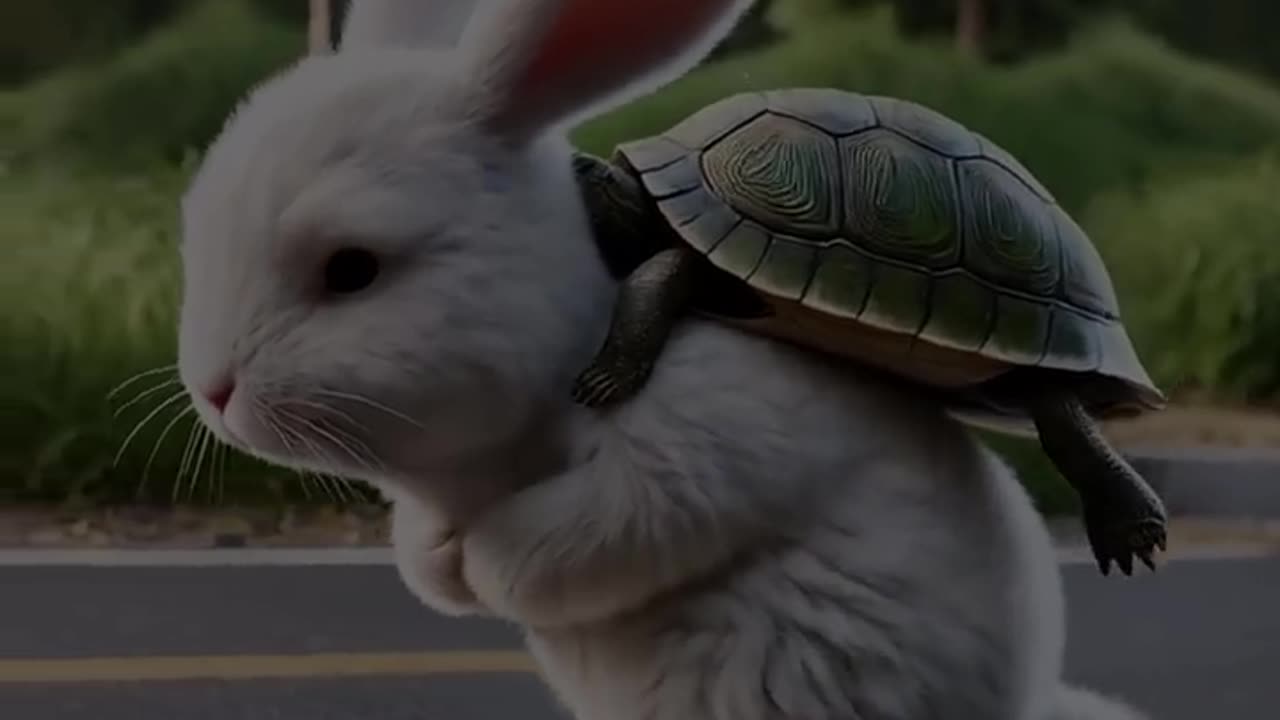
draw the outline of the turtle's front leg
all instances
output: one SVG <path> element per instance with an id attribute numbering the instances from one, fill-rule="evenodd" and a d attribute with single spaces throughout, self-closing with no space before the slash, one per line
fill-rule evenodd
<path id="1" fill-rule="evenodd" d="M 1132 574 L 1134 555 L 1154 571 L 1153 555 L 1156 548 L 1166 550 L 1166 513 L 1162 502 L 1153 489 L 1107 441 L 1078 398 L 1070 392 L 1051 390 L 1038 392 L 1030 407 L 1043 449 L 1081 498 L 1087 535 L 1102 574 L 1108 575 L 1113 560 L 1127 576 Z"/>
<path id="2" fill-rule="evenodd" d="M 607 338 L 589 366 L 578 376 L 573 389 L 574 400 L 587 407 L 598 407 L 628 399 L 644 385 L 674 326 L 690 305 L 697 265 L 702 259 L 694 250 L 678 247 L 658 252 L 643 263 L 622 282 Z"/>

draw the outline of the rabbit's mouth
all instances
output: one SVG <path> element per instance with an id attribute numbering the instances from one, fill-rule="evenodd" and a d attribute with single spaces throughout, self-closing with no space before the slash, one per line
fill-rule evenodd
<path id="1" fill-rule="evenodd" d="M 324 473 L 367 475 L 381 468 L 377 457 L 366 441 L 364 428 L 349 414 L 318 401 L 292 398 L 253 402 L 245 414 L 226 417 L 227 434 L 240 440 L 246 450 L 266 460 L 301 470 Z"/>
<path id="2" fill-rule="evenodd" d="M 298 393 L 279 387 L 246 381 L 225 397 L 217 396 L 211 401 L 188 385 L 188 392 L 204 425 L 220 441 L 236 450 L 268 462 L 295 470 L 327 474 L 353 474 L 366 477 L 378 466 L 377 459 L 365 438 L 369 437 L 367 430 L 351 413 L 332 401 L 311 393 Z"/>

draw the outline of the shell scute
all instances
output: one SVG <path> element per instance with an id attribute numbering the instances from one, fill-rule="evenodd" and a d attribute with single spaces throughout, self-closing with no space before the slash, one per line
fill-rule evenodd
<path id="1" fill-rule="evenodd" d="M 914 269 L 886 263 L 878 263 L 872 267 L 872 286 L 864 309 L 859 318 L 862 322 L 875 328 L 907 334 L 916 334 L 924 323 L 928 314 L 930 286 L 931 280 L 929 276 Z"/>
<path id="2" fill-rule="evenodd" d="M 985 159 L 962 160 L 957 165 L 964 222 L 964 266 L 972 272 L 998 285 L 1044 297 L 1053 297 L 1061 279 L 1061 264 L 1057 230 L 1044 202 L 1000 165 Z"/>
<path id="3" fill-rule="evenodd" d="M 1056 369 L 1083 372 L 1092 371 L 1098 367 L 1101 359 L 1101 347 L 1097 320 L 1063 308 L 1055 308 L 1052 319 L 1052 331 L 1048 341 L 1048 347 L 1042 365 Z"/>
<path id="4" fill-rule="evenodd" d="M 809 242 L 773 235 L 762 261 L 748 279 L 752 285 L 778 297 L 794 300 L 798 300 L 802 295 L 813 273 L 817 258 L 818 247 Z"/>
<path id="5" fill-rule="evenodd" d="M 840 140 L 840 153 L 845 172 L 843 195 L 845 234 L 860 246 L 876 254 L 937 269 L 955 266 L 960 261 L 961 245 L 959 234 L 957 200 L 950 160 L 916 145 L 886 130 L 876 129 Z"/>
<path id="6" fill-rule="evenodd" d="M 692 151 L 707 149 L 745 124 L 766 112 L 768 106 L 763 93 L 749 92 L 736 95 L 698 110 L 664 133 L 665 137 Z"/>
<path id="7" fill-rule="evenodd" d="M 708 257 L 711 263 L 723 270 L 742 279 L 748 277 L 760 264 L 770 244 L 771 236 L 768 231 L 750 220 L 744 220 L 736 225 L 709 253 Z"/>
<path id="8" fill-rule="evenodd" d="M 935 279 L 930 300 L 931 312 L 928 320 L 919 335 L 920 339 L 942 346 L 964 351 L 977 352 L 987 340 L 993 330 L 996 308 L 996 298 L 994 293 L 964 273 L 952 273 Z"/>
<path id="9" fill-rule="evenodd" d="M 1098 251 L 1080 226 L 1057 205 L 1049 209 L 1049 213 L 1056 226 L 1059 242 L 1062 249 L 1062 295 L 1066 301 L 1088 311 L 1113 319 L 1119 316 L 1118 302 L 1109 273 Z"/>
<path id="10" fill-rule="evenodd" d="M 1003 294 L 997 296 L 994 327 L 986 343 L 981 349 L 984 354 L 1020 365 L 1037 365 L 1045 354 L 1050 335 L 1051 310 L 1048 304 Z"/>
<path id="11" fill-rule="evenodd" d="M 789 88 L 765 92 L 765 98 L 769 112 L 802 120 L 835 136 L 841 136 L 855 133 L 877 126 L 878 120 L 870 102 L 866 97 L 842 91 L 824 88 Z"/>
<path id="12" fill-rule="evenodd" d="M 867 256 L 841 243 L 835 243 L 822 250 L 810 284 L 801 301 L 803 305 L 828 314 L 847 319 L 857 319 L 864 308 L 871 284 L 872 262 Z"/>
<path id="13" fill-rule="evenodd" d="M 621 157 L 638 172 L 644 173 L 657 169 L 688 156 L 690 150 L 662 135 L 646 139 L 621 143 L 615 150 L 615 158 Z"/>
<path id="14" fill-rule="evenodd" d="M 686 154 L 678 159 L 642 175 L 642 181 L 647 191 L 654 197 L 659 199 L 689 191 L 703 186 L 703 180 L 697 157 L 690 154 Z"/>
<path id="15" fill-rule="evenodd" d="M 939 153 L 955 158 L 979 155 L 982 149 L 975 135 L 961 124 L 924 105 L 900 99 L 881 96 L 869 97 L 881 125 Z"/>
<path id="16" fill-rule="evenodd" d="M 834 190 L 841 185 L 839 161 L 834 139 L 822 131 L 790 118 L 765 114 L 740 128 L 706 151 L 702 157 L 702 170 L 712 191 L 740 213 L 774 230 L 803 237 L 831 238 L 839 235 L 840 209 Z"/>
<path id="17" fill-rule="evenodd" d="M 1004 149 L 997 145 L 981 134 L 975 132 L 974 134 L 980 145 L 982 155 L 1003 167 L 1025 184 L 1043 200 L 1048 203 L 1055 203 L 1056 201 L 1052 195 L 1024 165 Z"/>

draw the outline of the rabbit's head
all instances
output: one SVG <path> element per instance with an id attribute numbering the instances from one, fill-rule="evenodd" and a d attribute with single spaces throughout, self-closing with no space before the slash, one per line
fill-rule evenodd
<path id="1" fill-rule="evenodd" d="M 614 287 L 597 256 L 573 177 L 565 128 L 587 115 L 652 89 L 692 67 L 729 28 L 751 0 L 355 0 L 338 53 L 307 58 L 253 90 L 209 150 L 182 203 L 184 285 L 179 354 L 181 377 L 203 420 L 220 438 L 248 452 L 286 465 L 373 479 L 408 477 L 492 448 L 536 421 L 548 404 L 564 404 L 573 374 L 588 360 L 607 323 Z"/>

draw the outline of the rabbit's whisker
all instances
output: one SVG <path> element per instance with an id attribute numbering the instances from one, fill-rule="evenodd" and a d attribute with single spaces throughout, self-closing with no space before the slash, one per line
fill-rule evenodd
<path id="1" fill-rule="evenodd" d="M 170 432 L 183 420 L 191 416 L 195 413 L 194 405 L 189 405 L 172 418 L 163 429 L 155 441 L 143 469 L 136 493 L 139 497 L 143 493 L 149 478 L 149 473 L 163 443 Z M 192 421 L 198 423 L 198 419 Z"/>
<path id="2" fill-rule="evenodd" d="M 106 399 L 109 401 L 126 388 L 144 378 L 151 377 L 158 374 L 176 372 L 177 368 L 177 363 L 157 367 L 141 371 L 127 378 L 116 386 L 107 394 Z"/>
<path id="3" fill-rule="evenodd" d="M 127 448 L 134 438 L 156 417 L 166 409 L 185 397 L 185 392 L 178 391 L 147 414 L 146 416 L 136 423 L 132 431 L 128 434 L 114 458 L 113 457 L 112 468 L 117 467 Z"/>
<path id="4" fill-rule="evenodd" d="M 430 430 L 425 426 L 406 414 L 391 407 L 358 394 L 348 393 L 321 388 L 314 391 L 316 394 L 342 400 L 347 400 L 363 404 L 369 407 L 385 413 L 410 425 L 425 432 Z"/>
<path id="5" fill-rule="evenodd" d="M 301 425 L 300 429 L 324 439 L 347 458 L 367 470 L 378 471 L 373 465 L 377 460 L 368 445 L 350 433 L 331 423 L 325 423 L 321 420 L 308 418 L 286 410 L 282 407 L 279 411 L 281 415 Z M 317 407 L 322 410 L 332 412 L 332 409 L 307 403 L 307 407 Z"/>
<path id="6" fill-rule="evenodd" d="M 130 407 L 163 390 L 180 384 L 180 380 L 176 378 L 171 378 L 138 392 L 134 397 L 117 408 L 113 413 L 113 418 L 117 418 L 126 410 Z"/>
<path id="7" fill-rule="evenodd" d="M 193 498 L 199 483 L 200 473 L 212 445 L 217 443 L 212 432 L 206 427 L 202 429 L 195 454 L 187 495 L 188 500 Z M 183 483 L 179 482 L 175 487 L 175 502 Z"/>
<path id="8" fill-rule="evenodd" d="M 294 420 L 302 423 L 305 428 L 325 438 L 366 470 L 377 472 L 383 471 L 383 466 L 367 443 L 360 438 L 358 433 L 343 428 L 339 420 L 347 423 L 360 432 L 364 432 L 365 428 L 354 420 L 352 416 L 327 404 L 299 399 L 291 399 L 281 403 L 285 405 L 298 405 L 316 410 L 329 417 L 310 419 L 291 414 Z"/>
<path id="9" fill-rule="evenodd" d="M 291 427 L 279 409 L 274 410 L 264 402 L 255 403 L 255 413 L 260 421 L 276 435 L 288 455 L 298 455 L 298 449 L 295 443 L 300 442 L 305 444 L 305 440 L 296 428 Z M 333 491 L 329 484 L 329 478 L 326 474 L 299 467 L 295 472 L 301 481 L 300 486 L 306 499 L 311 500 L 313 488 L 332 499 Z"/>

